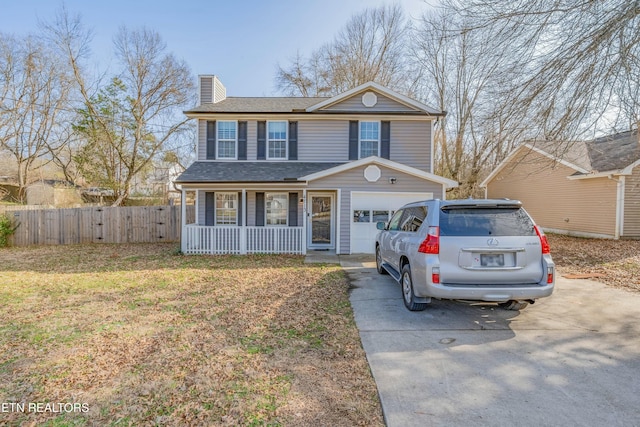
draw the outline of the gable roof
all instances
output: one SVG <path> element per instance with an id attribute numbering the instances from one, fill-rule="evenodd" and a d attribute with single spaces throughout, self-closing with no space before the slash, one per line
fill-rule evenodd
<path id="1" fill-rule="evenodd" d="M 407 107 L 407 113 L 412 114 L 435 116 L 440 116 L 446 114 L 427 105 L 391 90 L 374 82 L 369 82 L 333 97 L 227 97 L 223 100 L 216 103 L 204 103 L 184 112 L 187 116 L 205 113 L 225 114 L 260 113 L 273 113 L 277 114 L 296 113 L 338 113 L 341 111 L 325 111 L 323 108 L 336 104 L 360 93 L 370 90 L 377 92 Z M 365 107 L 361 113 L 368 113 Z M 396 110 L 389 113 L 398 113 Z M 381 111 L 375 111 L 378 115 Z"/>
<path id="2" fill-rule="evenodd" d="M 513 150 L 490 174 L 479 186 L 484 187 L 522 150 L 530 150 L 542 155 L 551 160 L 575 170 L 572 178 L 585 178 L 596 177 L 608 174 L 628 174 L 632 168 L 640 164 L 640 143 L 637 130 L 633 130 L 586 141 L 572 141 L 568 142 L 546 141 L 536 141 L 525 143 Z"/>
<path id="3" fill-rule="evenodd" d="M 307 112 L 316 112 L 326 107 L 336 104 L 365 91 L 372 90 L 388 97 L 400 103 L 424 113 L 431 115 L 444 115 L 444 113 L 423 103 L 403 95 L 374 82 L 368 82 L 330 98 L 321 101 L 306 108 Z"/>
<path id="4" fill-rule="evenodd" d="M 427 180 L 441 184 L 449 188 L 453 188 L 458 186 L 458 182 L 409 166 L 386 159 L 375 156 L 369 157 L 336 166 L 307 175 L 300 177 L 300 180 L 310 181 L 315 180 L 343 172 L 348 170 L 366 165 L 379 165 Z"/>

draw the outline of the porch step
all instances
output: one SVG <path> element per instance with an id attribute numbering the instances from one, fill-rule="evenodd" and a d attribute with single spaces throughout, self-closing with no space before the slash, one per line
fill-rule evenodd
<path id="1" fill-rule="evenodd" d="M 305 257 L 305 263 L 311 263 L 334 264 L 340 264 L 339 256 L 334 251 L 322 250 L 307 250 L 307 253 Z"/>

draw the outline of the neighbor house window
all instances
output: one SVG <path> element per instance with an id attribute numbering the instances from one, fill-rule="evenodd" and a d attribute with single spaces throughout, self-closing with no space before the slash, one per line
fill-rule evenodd
<path id="1" fill-rule="evenodd" d="M 215 217 L 216 225 L 237 225 L 238 193 L 223 193 L 215 192 L 216 200 Z"/>
<path id="2" fill-rule="evenodd" d="M 287 159 L 287 121 L 269 121 L 267 124 L 267 159 Z"/>
<path id="3" fill-rule="evenodd" d="M 359 124 L 359 136 L 360 158 L 365 158 L 371 156 L 379 156 L 380 126 L 380 122 L 369 122 L 361 121 Z"/>
<path id="4" fill-rule="evenodd" d="M 237 122 L 233 121 L 217 121 L 217 134 L 218 148 L 217 159 L 236 159 L 237 135 Z"/>
<path id="5" fill-rule="evenodd" d="M 265 193 L 265 209 L 266 225 L 287 225 L 288 207 L 288 193 Z"/>

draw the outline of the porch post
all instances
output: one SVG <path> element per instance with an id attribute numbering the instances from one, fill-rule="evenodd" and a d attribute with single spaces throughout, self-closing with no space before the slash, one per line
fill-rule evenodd
<path id="1" fill-rule="evenodd" d="M 306 256 L 307 246 L 307 224 L 308 220 L 307 205 L 307 193 L 306 189 L 303 189 L 303 195 L 302 197 L 303 201 L 302 214 L 303 212 L 302 218 L 303 216 L 302 225 L 302 240 L 301 244 L 302 254 Z"/>
<path id="2" fill-rule="evenodd" d="M 335 208 L 335 237 L 334 235 L 335 243 L 335 250 L 338 256 L 341 252 L 340 242 L 341 228 L 341 216 L 340 216 L 342 200 L 341 193 L 341 188 L 337 189 Z"/>
<path id="3" fill-rule="evenodd" d="M 181 252 L 184 254 L 187 248 L 187 244 L 186 240 L 187 238 L 186 223 L 186 190 L 181 186 L 181 239 L 180 237 L 181 243 Z"/>
<path id="4" fill-rule="evenodd" d="M 245 187 L 242 190 L 241 200 L 242 210 L 242 214 L 244 218 L 241 219 L 242 225 L 240 229 L 240 254 L 247 254 L 247 217 L 248 219 L 247 211 L 247 207 L 246 198 L 247 196 Z"/>

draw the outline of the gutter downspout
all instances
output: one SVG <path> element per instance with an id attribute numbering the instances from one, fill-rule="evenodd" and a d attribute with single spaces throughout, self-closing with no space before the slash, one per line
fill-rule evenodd
<path id="1" fill-rule="evenodd" d="M 623 235 L 624 213 L 624 204 L 625 182 L 625 177 L 623 176 L 616 178 L 612 175 L 608 175 L 608 179 L 616 182 L 616 211 L 615 222 L 614 239 L 618 240 Z"/>

